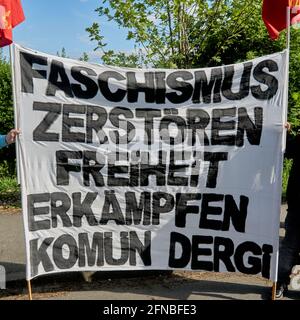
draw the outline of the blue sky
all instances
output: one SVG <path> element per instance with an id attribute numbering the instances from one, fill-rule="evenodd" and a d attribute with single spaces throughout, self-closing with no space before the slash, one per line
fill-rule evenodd
<path id="1" fill-rule="evenodd" d="M 133 48 L 133 43 L 126 40 L 126 31 L 121 29 L 114 22 L 108 22 L 106 18 L 98 16 L 94 10 L 100 5 L 101 1 L 97 0 L 21 0 L 26 20 L 13 30 L 13 36 L 14 42 L 36 50 L 51 54 L 55 54 L 64 47 L 68 56 L 72 58 L 79 58 L 83 52 L 87 52 L 92 61 L 101 63 L 101 59 L 92 51 L 96 45 L 89 40 L 88 35 L 84 28 L 90 27 L 94 21 L 100 24 L 105 40 L 108 44 L 107 48 L 116 50 L 130 52 Z"/>

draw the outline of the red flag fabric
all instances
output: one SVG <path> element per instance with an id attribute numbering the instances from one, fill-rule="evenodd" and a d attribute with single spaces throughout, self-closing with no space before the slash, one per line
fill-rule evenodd
<path id="1" fill-rule="evenodd" d="M 12 30 L 14 27 L 20 23 L 25 19 L 22 7 L 20 0 L 0 0 L 0 47 L 3 47 L 12 43 L 13 42 L 12 37 Z"/>
<path id="2" fill-rule="evenodd" d="M 275 41 L 279 36 L 280 32 L 288 27 L 287 16 L 287 8 L 290 8 L 291 20 L 291 24 L 300 23 L 300 0 L 263 0 L 262 16 L 263 20 L 266 26 L 270 36 Z"/>

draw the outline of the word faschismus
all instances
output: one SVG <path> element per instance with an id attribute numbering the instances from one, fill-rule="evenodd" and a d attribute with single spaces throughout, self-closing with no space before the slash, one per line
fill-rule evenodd
<path id="1" fill-rule="evenodd" d="M 213 68 L 209 71 L 201 70 L 197 71 L 181 70 L 173 71 L 168 74 L 163 71 L 152 71 L 144 72 L 144 79 L 138 81 L 136 72 L 130 71 L 125 72 L 111 71 L 105 71 L 98 74 L 91 68 L 75 65 L 70 68 L 70 74 L 67 73 L 63 62 L 45 57 L 28 53 L 20 52 L 21 79 L 21 90 L 25 93 L 34 93 L 34 79 L 46 79 L 48 83 L 45 93 L 46 96 L 55 96 L 58 91 L 63 91 L 68 98 L 93 99 L 99 92 L 109 102 L 120 102 L 126 99 L 129 104 L 138 102 L 140 93 L 144 94 L 146 103 L 164 104 L 168 102 L 178 104 L 191 100 L 195 104 L 202 103 L 206 104 L 222 102 L 222 97 L 229 100 L 241 100 L 245 98 L 251 93 L 256 100 L 270 100 L 278 91 L 278 79 L 270 73 L 278 72 L 278 66 L 276 62 L 270 59 L 263 60 L 254 67 L 252 62 L 243 63 L 243 72 L 240 78 L 239 92 L 233 92 L 232 87 L 236 76 L 234 66 L 228 66 Z M 51 64 L 49 73 L 44 69 L 38 69 L 36 65 L 47 66 Z M 251 75 L 259 83 L 255 85 L 250 84 Z M 116 90 L 111 90 L 111 84 L 117 86 Z"/>

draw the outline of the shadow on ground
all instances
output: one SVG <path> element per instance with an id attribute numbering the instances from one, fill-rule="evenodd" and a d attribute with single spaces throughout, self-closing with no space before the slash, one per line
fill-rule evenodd
<path id="1" fill-rule="evenodd" d="M 34 294 L 34 299 L 62 298 L 65 295 L 75 292 L 82 292 L 89 291 L 98 292 L 100 298 L 101 292 L 108 291 L 115 293 L 128 293 L 138 295 L 157 297 L 160 299 L 167 299 L 186 300 L 191 297 L 201 300 L 246 300 L 249 293 L 257 297 L 257 300 L 265 299 L 269 299 L 270 287 L 252 284 L 244 284 L 188 278 L 169 271 L 128 271 L 124 272 L 98 272 L 93 275 L 93 279 L 91 283 L 85 282 L 81 273 L 77 272 L 43 276 L 32 280 L 32 290 Z M 27 284 L 25 280 L 20 281 L 9 281 L 5 290 L 0 290 L 0 299 L 27 299 L 28 295 Z"/>

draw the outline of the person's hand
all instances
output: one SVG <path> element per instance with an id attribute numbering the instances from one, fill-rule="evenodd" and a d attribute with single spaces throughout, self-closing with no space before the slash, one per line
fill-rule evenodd
<path id="1" fill-rule="evenodd" d="M 287 130 L 289 133 L 291 131 L 291 127 L 292 127 L 290 123 L 288 122 L 286 122 L 284 126 Z"/>
<path id="2" fill-rule="evenodd" d="M 17 136 L 20 134 L 20 130 L 18 129 L 13 129 L 9 131 L 6 136 L 6 140 L 7 144 L 11 144 L 15 142 Z"/>

